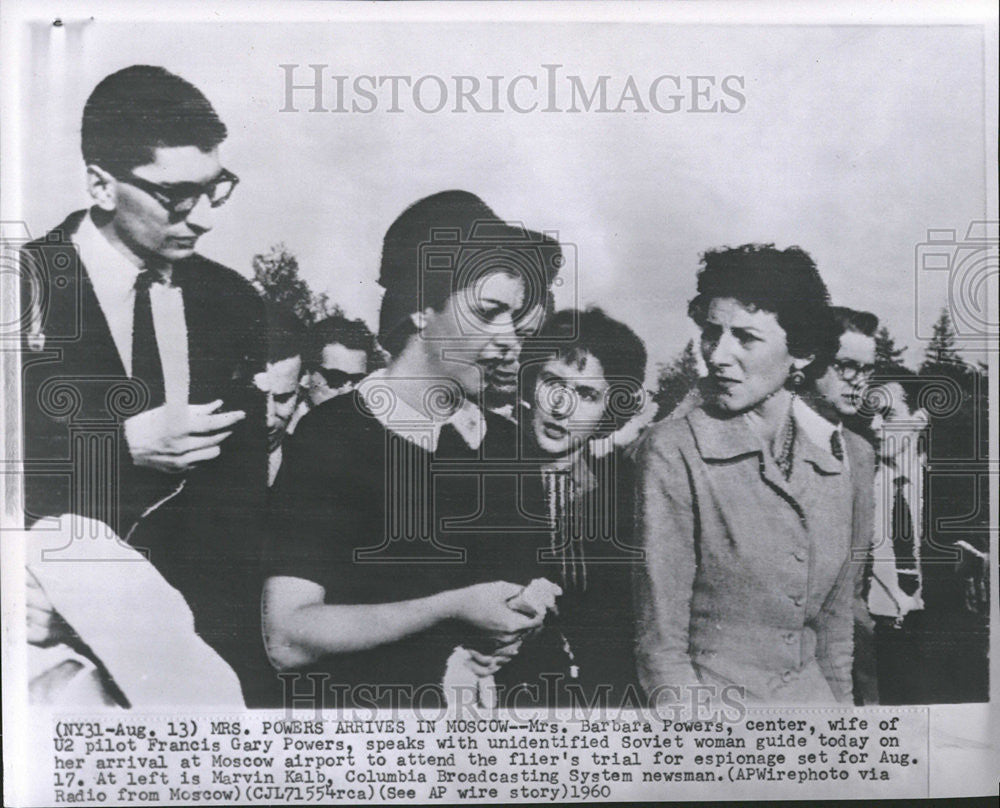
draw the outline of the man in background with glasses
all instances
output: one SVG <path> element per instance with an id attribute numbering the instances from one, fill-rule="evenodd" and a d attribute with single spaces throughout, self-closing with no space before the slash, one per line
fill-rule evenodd
<path id="1" fill-rule="evenodd" d="M 351 392 L 360 380 L 384 364 L 377 348 L 374 336 L 362 319 L 351 320 L 340 314 L 334 314 L 313 324 L 309 328 L 303 359 L 304 373 L 300 398 L 286 430 L 287 434 L 293 433 L 300 419 L 315 407 L 333 398 Z"/>
<path id="2" fill-rule="evenodd" d="M 228 133 L 208 99 L 189 82 L 157 66 L 133 65 L 108 76 L 99 83 L 85 104 L 80 134 L 91 208 L 74 213 L 43 239 L 25 247 L 24 317 L 27 332 L 22 374 L 25 428 L 25 521 L 28 526 L 44 517 L 83 517 L 105 524 L 147 558 L 190 605 L 199 635 L 238 670 L 259 630 L 243 614 L 257 615 L 259 594 L 253 573 L 260 552 L 257 537 L 266 495 L 267 450 L 264 395 L 253 386 L 254 375 L 264 370 L 267 351 L 263 304 L 251 285 L 237 273 L 195 253 L 197 242 L 214 225 L 216 210 L 227 201 L 239 180 L 220 163 L 219 147 Z"/>
<path id="3" fill-rule="evenodd" d="M 830 364 L 825 374 L 816 380 L 816 389 L 829 410 L 830 419 L 839 425 L 841 420 L 856 415 L 861 404 L 861 394 L 866 383 L 874 371 L 875 357 L 875 332 L 878 326 L 878 318 L 869 312 L 858 311 L 844 307 L 834 307 L 833 311 L 842 330 L 838 352 Z M 837 452 L 835 446 L 832 451 Z"/>
<path id="4" fill-rule="evenodd" d="M 306 358 L 306 368 L 309 373 L 308 388 L 308 397 L 310 406 L 317 406 L 325 401 L 348 392 L 375 367 L 368 367 L 375 357 L 375 340 L 367 325 L 362 320 L 350 320 L 341 315 L 333 315 L 314 324 L 310 330 L 309 352 Z"/>
<path id="5" fill-rule="evenodd" d="M 815 381 L 815 389 L 804 395 L 800 413 L 802 425 L 813 442 L 826 449 L 843 464 L 851 477 L 853 500 L 852 551 L 855 560 L 854 649 L 853 682 L 855 703 L 861 705 L 879 703 L 875 656 L 874 625 L 867 606 L 867 589 L 870 583 L 870 567 L 863 562 L 871 549 L 874 529 L 874 451 L 868 439 L 852 429 L 863 401 L 865 387 L 874 370 L 876 351 L 874 339 L 879 319 L 872 313 L 843 307 L 833 307 L 834 316 L 841 332 L 837 354 L 830 361 L 824 374 Z"/>

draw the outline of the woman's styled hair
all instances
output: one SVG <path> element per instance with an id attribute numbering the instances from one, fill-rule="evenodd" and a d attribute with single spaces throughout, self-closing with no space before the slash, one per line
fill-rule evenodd
<path id="1" fill-rule="evenodd" d="M 550 351 L 544 361 L 535 361 L 525 367 L 523 391 L 533 397 L 538 374 L 545 361 L 556 359 L 582 367 L 588 354 L 597 359 L 610 386 L 605 408 L 605 417 L 602 431 L 610 432 L 620 427 L 641 410 L 647 359 L 647 353 L 643 342 L 627 325 L 610 317 L 600 308 L 590 307 L 585 310 L 566 309 L 555 313 L 544 323 L 533 343 Z"/>
<path id="2" fill-rule="evenodd" d="M 704 325 L 711 300 L 719 298 L 735 299 L 751 310 L 761 310 L 773 313 L 785 333 L 789 352 L 796 357 L 815 357 L 804 372 L 811 377 L 821 374 L 829 360 L 838 351 L 840 330 L 831 309 L 828 291 L 810 255 L 796 245 L 780 251 L 771 244 L 746 244 L 733 248 L 728 247 L 707 251 L 703 255 L 697 281 L 697 296 L 689 302 L 688 314 L 700 327 Z"/>
<path id="3" fill-rule="evenodd" d="M 383 241 L 379 283 L 385 290 L 380 312 L 379 343 L 391 355 L 399 355 L 416 329 L 411 320 L 412 314 L 428 307 L 441 312 L 450 296 L 470 286 L 487 274 L 498 272 L 521 278 L 525 287 L 524 311 L 546 302 L 549 290 L 563 259 L 558 241 L 546 235 L 504 222 L 478 197 L 468 191 L 448 190 L 423 198 L 406 209 L 390 226 Z"/>
<path id="4" fill-rule="evenodd" d="M 493 231 L 504 226 L 496 215 L 477 195 L 461 190 L 450 190 L 431 195 L 415 202 L 399 215 L 389 228 L 383 241 L 379 283 L 386 291 L 381 304 L 378 338 L 382 347 L 392 356 L 400 353 L 416 329 L 409 316 L 427 306 L 440 311 L 448 298 L 467 277 L 455 271 L 455 264 L 461 259 L 459 254 L 485 227 Z M 431 251 L 435 244 L 442 244 L 440 250 Z"/>

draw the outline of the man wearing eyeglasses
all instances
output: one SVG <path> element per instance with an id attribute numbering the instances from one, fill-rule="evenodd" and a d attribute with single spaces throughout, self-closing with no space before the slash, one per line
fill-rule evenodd
<path id="1" fill-rule="evenodd" d="M 199 239 L 213 227 L 216 210 L 229 198 L 239 180 L 220 163 L 219 148 L 228 132 L 207 98 L 189 82 L 159 67 L 136 65 L 109 75 L 98 84 L 84 106 L 81 136 L 91 208 L 71 214 L 58 228 L 23 250 L 32 283 L 25 283 L 24 307 L 28 331 L 24 364 L 26 522 L 69 514 L 105 522 L 131 545 L 147 551 L 149 560 L 190 604 L 199 634 L 235 666 L 247 636 L 237 611 L 260 598 L 250 585 L 258 551 L 256 536 L 265 499 L 267 458 L 264 395 L 253 386 L 254 375 L 265 368 L 266 336 L 262 301 L 244 277 L 194 252 Z M 72 388 L 73 411 L 67 413 L 53 396 L 60 387 Z"/>
<path id="2" fill-rule="evenodd" d="M 374 352 L 374 337 L 363 321 L 348 319 L 341 315 L 333 315 L 318 322 L 312 327 L 310 335 L 310 349 L 307 358 L 307 369 L 309 373 L 308 394 L 310 406 L 316 406 L 331 398 L 350 392 L 358 382 L 368 374 L 370 361 Z"/>
<path id="3" fill-rule="evenodd" d="M 800 421 L 811 440 L 826 449 L 843 463 L 851 477 L 853 497 L 852 553 L 856 564 L 851 567 L 855 575 L 855 609 L 853 684 L 855 701 L 858 705 L 879 703 L 875 660 L 874 627 L 866 602 L 866 591 L 870 577 L 863 560 L 871 550 L 874 528 L 874 451 L 868 440 L 845 423 L 854 424 L 863 398 L 864 388 L 874 369 L 875 353 L 875 334 L 879 320 L 873 313 L 842 307 L 833 307 L 834 317 L 840 331 L 838 351 L 829 363 L 824 374 L 815 381 L 815 389 L 803 396 L 804 403 L 800 403 Z"/>
<path id="4" fill-rule="evenodd" d="M 875 331 L 878 326 L 878 318 L 869 312 L 858 311 L 843 307 L 834 307 L 833 311 L 842 330 L 838 352 L 823 375 L 816 382 L 816 389 L 822 399 L 832 410 L 831 417 L 835 422 L 856 415 L 861 404 L 861 394 L 865 383 L 874 371 L 875 353 Z"/>

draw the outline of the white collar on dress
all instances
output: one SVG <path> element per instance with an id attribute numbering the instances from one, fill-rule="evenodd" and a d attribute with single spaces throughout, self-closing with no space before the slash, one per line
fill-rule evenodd
<path id="1" fill-rule="evenodd" d="M 468 399 L 463 398 L 461 406 L 449 417 L 444 419 L 435 419 L 412 407 L 392 390 L 393 380 L 385 376 L 385 370 L 381 369 L 370 374 L 358 384 L 356 389 L 367 407 L 378 421 L 388 430 L 432 452 L 436 451 L 442 427 L 446 424 L 451 424 L 470 448 L 476 450 L 481 446 L 486 434 L 486 422 L 482 411 Z M 442 395 L 447 395 L 454 385 L 450 384 L 442 390 Z M 428 394 L 434 394 L 429 387 Z"/>

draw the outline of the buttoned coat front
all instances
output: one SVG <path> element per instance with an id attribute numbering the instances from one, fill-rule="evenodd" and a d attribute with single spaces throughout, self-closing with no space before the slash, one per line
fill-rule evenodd
<path id="1" fill-rule="evenodd" d="M 852 612 L 857 565 L 850 557 L 853 507 L 850 478 L 830 452 L 816 446 L 797 429 L 791 475 L 787 482 L 744 416 L 720 417 L 698 408 L 680 420 L 662 422 L 649 431 L 638 448 L 637 539 L 645 553 L 645 563 L 637 570 L 634 590 L 637 619 L 637 659 L 640 681 L 653 701 L 688 699 L 678 687 L 699 684 L 742 686 L 748 702 L 803 704 L 851 700 Z"/>

